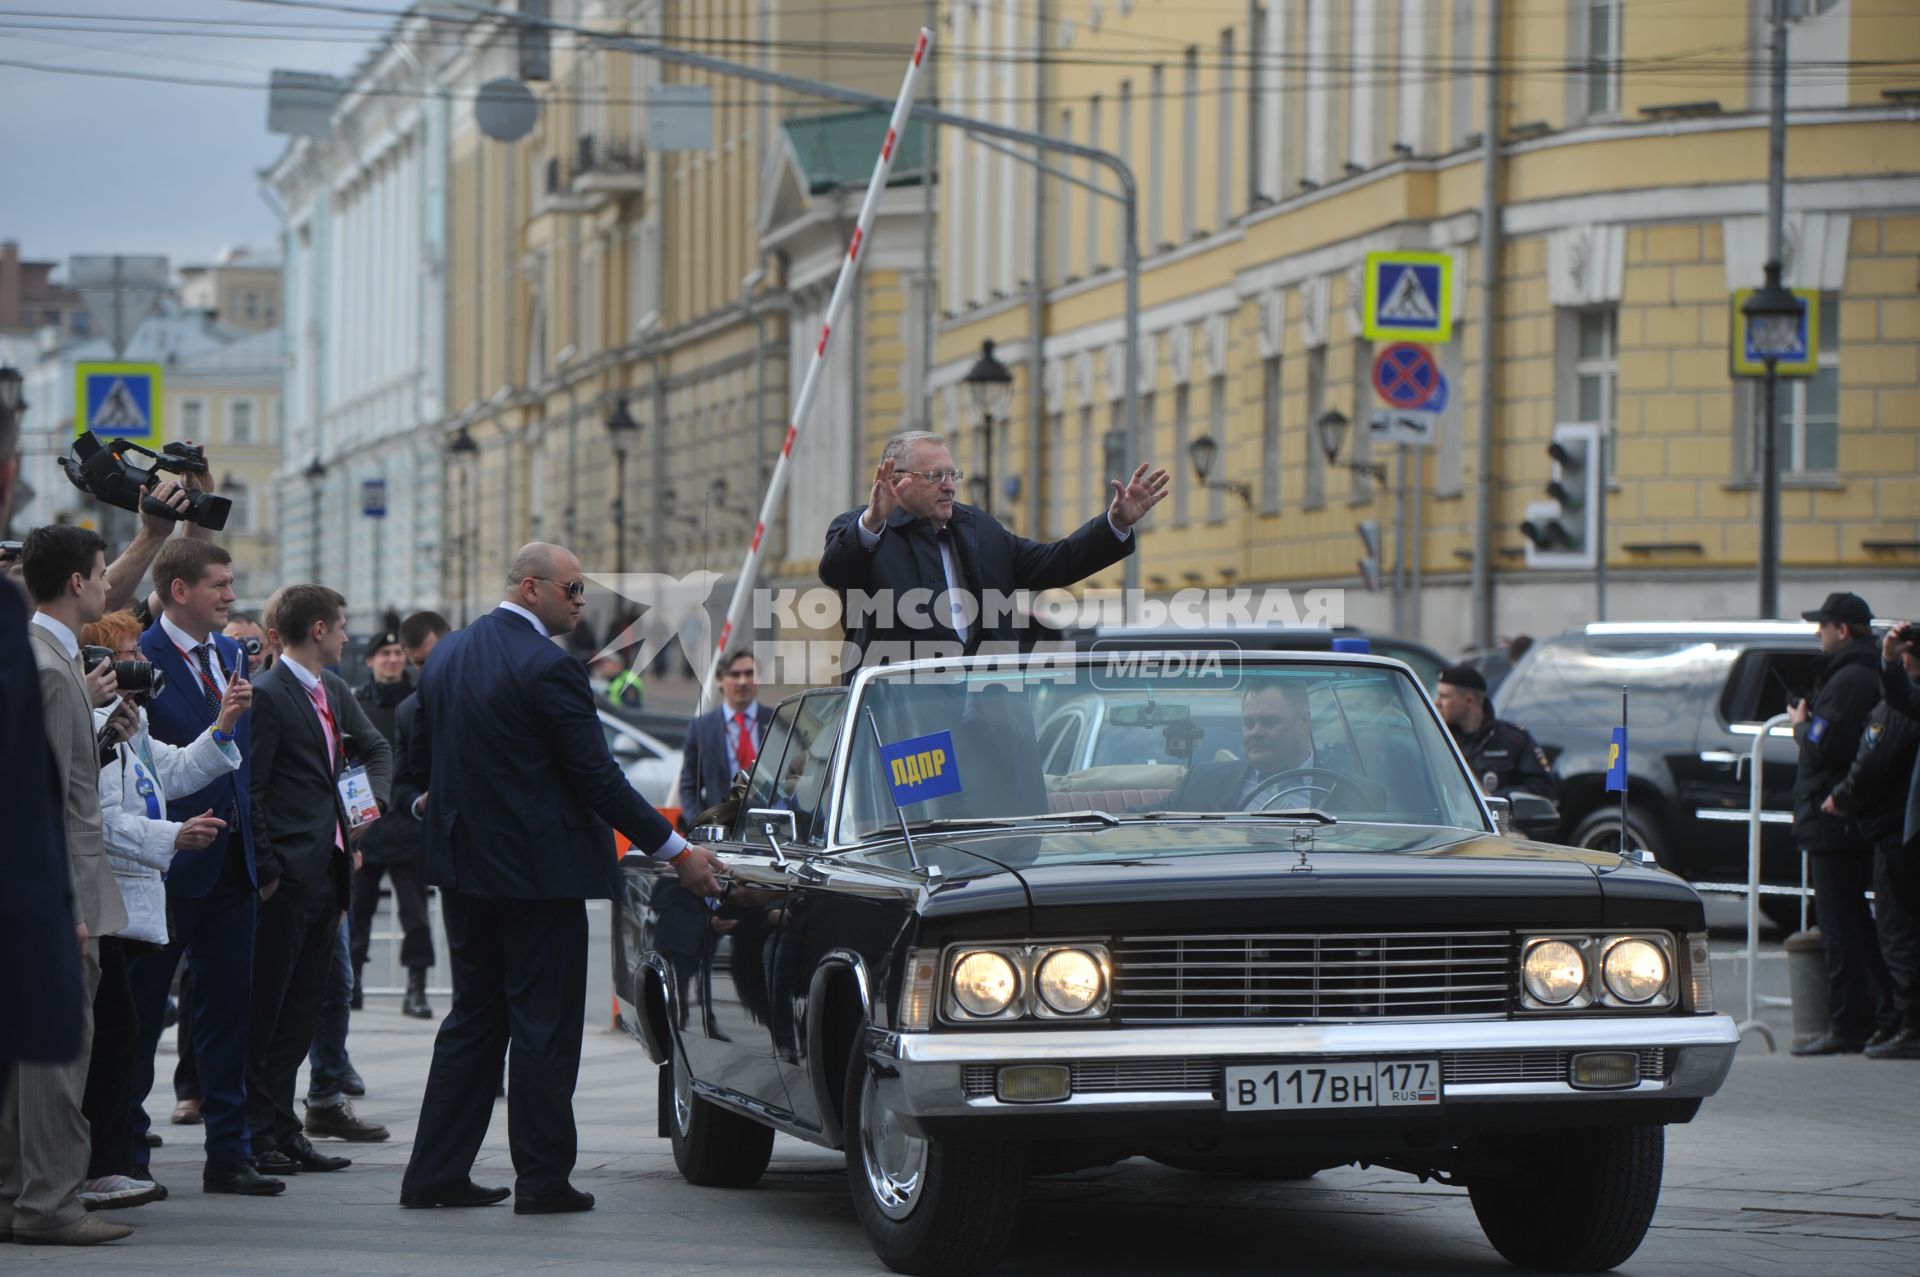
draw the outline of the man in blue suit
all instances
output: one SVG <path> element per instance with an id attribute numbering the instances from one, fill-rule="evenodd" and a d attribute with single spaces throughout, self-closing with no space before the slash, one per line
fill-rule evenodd
<path id="1" fill-rule="evenodd" d="M 260 897 L 249 799 L 251 740 L 250 718 L 242 717 L 235 732 L 242 766 L 194 794 L 169 797 L 168 819 L 182 821 L 211 810 L 227 824 L 205 848 L 180 850 L 166 875 L 173 936 L 167 950 L 137 959 L 131 971 L 143 1045 L 157 1040 L 167 987 L 182 953 L 189 967 L 193 1000 L 193 1044 L 201 1088 L 207 1160 L 202 1182 L 206 1192 L 264 1196 L 282 1192 L 284 1182 L 261 1175 L 255 1167 L 248 1119 L 246 1070 L 256 908 Z M 247 674 L 247 658 L 240 643 L 221 634 L 234 598 L 230 555 L 216 543 L 176 537 L 161 549 L 153 570 L 154 587 L 162 602 L 162 616 L 141 637 L 142 652 L 166 677 L 166 687 L 147 707 L 152 736 L 184 747 L 215 721 L 229 679 Z M 147 1089 L 135 1078 L 135 1105 L 142 1107 Z M 147 1050 L 147 1084 L 151 1084 L 151 1050 Z"/>
<path id="2" fill-rule="evenodd" d="M 726 799 L 734 774 L 750 768 L 771 720 L 772 710 L 757 702 L 757 663 L 750 651 L 736 650 L 721 656 L 715 672 L 724 703 L 692 719 L 683 750 L 683 765 L 679 780 L 679 797 L 683 821 L 691 827 L 700 813 Z"/>
<path id="3" fill-rule="evenodd" d="M 520 549 L 508 570 L 506 595 L 498 608 L 441 641 L 421 676 L 418 721 L 409 742 L 412 771 L 429 779 L 420 808 L 427 881 L 441 888 L 454 984 L 453 1008 L 441 1026 L 400 1200 L 405 1207 L 492 1205 L 511 1191 L 473 1184 L 470 1170 L 490 1121 L 509 1041 L 513 1044 L 508 1104 L 517 1214 L 590 1210 L 594 1198 L 568 1183 L 578 1151 L 572 1109 L 585 1021 L 588 898 L 618 898 L 620 877 L 612 830 L 669 867 L 695 896 L 718 896 L 719 858 L 685 842 L 627 781 L 605 742 L 583 663 L 550 640 L 574 629 L 583 607 L 585 579 L 576 556 L 557 546 L 535 542 Z"/>

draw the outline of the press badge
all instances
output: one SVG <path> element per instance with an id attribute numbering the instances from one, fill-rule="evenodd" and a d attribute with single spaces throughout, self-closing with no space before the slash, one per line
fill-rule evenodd
<path id="1" fill-rule="evenodd" d="M 365 766 L 355 765 L 342 772 L 338 778 L 337 785 L 349 830 L 356 830 L 380 818 L 380 813 Z"/>

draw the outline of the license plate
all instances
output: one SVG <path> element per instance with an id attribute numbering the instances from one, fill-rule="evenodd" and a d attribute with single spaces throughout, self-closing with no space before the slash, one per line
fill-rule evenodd
<path id="1" fill-rule="evenodd" d="M 1436 1059 L 1413 1060 L 1282 1061 L 1228 1067 L 1225 1071 L 1225 1105 L 1227 1112 L 1345 1109 L 1437 1105 L 1441 1099 L 1440 1070 Z"/>

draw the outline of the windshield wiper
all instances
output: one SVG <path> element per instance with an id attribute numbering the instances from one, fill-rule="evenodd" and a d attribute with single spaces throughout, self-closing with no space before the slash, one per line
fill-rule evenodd
<path id="1" fill-rule="evenodd" d="M 1014 817 L 937 818 L 911 822 L 910 829 L 978 829 L 1015 828 L 1034 823 L 1068 823 L 1091 820 L 1108 827 L 1116 827 L 1121 823 L 1118 817 L 1104 811 L 1087 809 L 1078 811 L 1030 815 Z"/>
<path id="2" fill-rule="evenodd" d="M 1141 820 L 1180 819 L 1223 821 L 1249 819 L 1255 820 L 1276 819 L 1331 825 L 1338 824 L 1338 819 L 1320 809 L 1302 808 L 1223 812 L 1161 811 L 1134 814 L 1129 818 Z"/>

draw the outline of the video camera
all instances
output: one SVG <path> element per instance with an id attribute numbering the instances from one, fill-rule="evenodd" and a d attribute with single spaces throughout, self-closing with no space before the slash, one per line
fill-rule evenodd
<path id="1" fill-rule="evenodd" d="M 169 505 L 154 499 L 149 490 L 159 484 L 159 472 L 205 473 L 208 468 L 203 447 L 181 443 L 167 443 L 159 453 L 122 437 L 105 444 L 90 430 L 76 437 L 68 457 L 59 459 L 61 467 L 76 487 L 117 508 L 176 519 L 183 518 Z M 189 506 L 185 519 L 212 531 L 223 530 L 231 511 L 231 500 L 210 492 L 186 490 Z M 145 468 L 128 459 L 128 454 L 140 454 L 152 460 Z"/>

